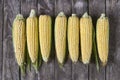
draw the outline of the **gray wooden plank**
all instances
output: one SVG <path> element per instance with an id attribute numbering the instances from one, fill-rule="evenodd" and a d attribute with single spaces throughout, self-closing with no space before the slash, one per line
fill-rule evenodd
<path id="1" fill-rule="evenodd" d="M 88 80 L 88 65 L 85 65 L 82 62 L 79 61 L 76 63 L 74 64 L 74 63 L 72 63 L 72 80 Z M 88 3 L 87 0 L 73 0 L 73 3 L 72 3 L 72 13 L 76 13 L 79 17 L 82 16 L 86 11 L 88 11 Z M 80 51 L 81 52 L 81 51 Z M 80 55 L 81 55 L 81 54 Z M 81 57 L 81 56 L 80 56 Z"/>
<path id="2" fill-rule="evenodd" d="M 55 4 L 55 0 L 38 0 L 38 12 L 39 16 L 41 14 L 46 14 L 52 16 L 54 16 L 54 12 L 55 8 L 54 10 L 55 6 L 54 8 Z"/>
<path id="3" fill-rule="evenodd" d="M 67 59 L 67 60 L 63 67 L 61 69 L 56 58 L 55 59 L 55 80 L 72 80 L 72 69 L 71 71 L 72 67 L 71 64 L 72 66 L 72 64 L 70 59 Z M 61 13 L 61 11 L 65 13 L 66 16 L 70 16 L 72 12 L 72 0 L 55 0 L 55 16 L 57 16 L 60 11 Z M 65 54 L 68 54 L 68 50 L 67 53 Z M 68 55 L 67 56 L 68 58 Z"/>
<path id="4" fill-rule="evenodd" d="M 72 0 L 72 13 L 76 13 L 78 17 L 79 15 L 79 17 L 82 16 L 87 10 L 88 12 L 88 1 L 86 0 Z"/>
<path id="5" fill-rule="evenodd" d="M 62 11 L 68 16 L 70 16 L 72 11 L 72 0 L 55 0 L 55 15 L 56 17 L 58 13 Z"/>
<path id="6" fill-rule="evenodd" d="M 54 61 L 55 63 L 54 56 L 55 52 L 54 47 L 54 31 L 53 33 L 54 29 L 54 25 L 52 25 L 52 43 L 51 54 L 50 52 L 51 55 L 49 61 L 47 63 L 43 62 L 39 72 L 39 79 L 42 80 L 55 80 L 54 73 Z M 38 3 L 38 15 L 44 14 L 52 16 L 52 22 L 54 22 L 54 11 L 55 1 L 53 0 L 39 0 Z"/>
<path id="7" fill-rule="evenodd" d="M 2 51 L 3 47 L 3 42 L 2 44 L 3 40 L 3 22 L 4 18 L 3 15 L 4 17 L 3 8 L 3 0 L 0 0 L 0 20 L 1 18 L 0 23 L 0 80 L 2 80 L 2 72 L 3 60 L 3 49 Z"/>
<path id="8" fill-rule="evenodd" d="M 96 22 L 99 17 L 100 17 L 101 13 L 105 13 L 105 0 L 100 1 L 102 0 L 89 0 L 89 13 L 92 17 L 94 27 L 96 27 Z M 89 66 L 89 80 L 97 80 L 95 79 L 100 80 L 105 80 L 105 74 L 106 76 L 105 71 L 105 67 L 100 67 L 100 71 L 98 72 L 96 68 L 96 64 L 94 59 L 93 58 L 94 62 L 93 60 L 92 62 Z M 94 53 L 93 54 L 94 56 Z"/>
<path id="9" fill-rule="evenodd" d="M 88 77 L 88 65 L 84 65 L 82 62 L 78 62 L 74 64 L 73 62 L 72 67 L 72 80 L 89 80 Z"/>
<path id="10" fill-rule="evenodd" d="M 23 14 L 26 19 L 29 15 L 31 10 L 31 9 L 35 9 L 37 14 L 37 2 L 39 1 L 35 0 L 21 0 L 21 14 Z M 21 76 L 21 79 L 24 80 L 37 80 L 38 78 L 38 74 L 36 74 L 35 70 L 31 64 L 31 70 L 30 72 L 27 68 L 27 71 L 26 76 Z"/>
<path id="11" fill-rule="evenodd" d="M 57 59 L 55 59 L 55 80 L 72 80 L 72 74 L 71 67 L 72 69 L 71 64 L 72 64 L 69 58 L 64 65 L 64 67 L 60 68 L 59 64 L 58 63 Z"/>
<path id="12" fill-rule="evenodd" d="M 120 34 L 119 36 L 120 32 L 120 25 L 119 27 L 120 23 L 120 0 L 106 0 L 106 12 L 108 17 L 109 17 L 110 28 L 109 32 L 110 30 L 109 38 L 110 36 L 109 41 L 110 39 L 109 44 L 109 54 L 108 65 L 106 69 L 106 80 L 119 80 L 120 78 L 120 74 L 119 76 L 120 72 Z"/>
<path id="13" fill-rule="evenodd" d="M 14 0 L 10 1 L 8 0 L 4 0 L 4 26 L 3 41 L 3 67 L 2 80 L 19 80 L 19 68 L 17 63 L 16 62 L 13 49 L 12 36 L 12 24 L 14 19 L 17 13 L 18 14 L 20 11 L 20 1 L 18 0 Z"/>

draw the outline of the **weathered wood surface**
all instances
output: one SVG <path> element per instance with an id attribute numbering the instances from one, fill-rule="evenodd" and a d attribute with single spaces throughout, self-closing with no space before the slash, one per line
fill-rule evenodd
<path id="1" fill-rule="evenodd" d="M 20 11 L 20 2 L 19 0 L 15 0 L 7 1 L 9 0 L 4 0 L 4 15 L 2 15 L 0 16 L 4 16 L 4 26 L 3 30 L 4 28 L 3 33 L 3 67 L 1 73 L 2 71 L 2 80 L 19 80 L 19 69 L 17 64 L 16 61 L 14 54 L 13 48 L 12 37 L 12 24 L 14 19 L 17 13 L 18 14 Z"/>
<path id="2" fill-rule="evenodd" d="M 3 41 L 3 18 L 5 17 L 1 16 L 0 17 L 1 21 L 0 19 L 0 72 L 1 70 L 0 75 L 0 80 L 2 80 L 2 72 L 3 60 L 3 43 L 2 45 Z M 0 0 L 0 15 L 1 15 L 5 14 L 3 12 L 3 0 Z"/>
<path id="3" fill-rule="evenodd" d="M 120 78 L 119 74 L 120 74 L 120 47 L 120 35 L 119 37 L 120 31 L 120 0 L 0 0 L 0 48 L 0 80 L 48 80 L 119 80 Z M 94 62 L 88 65 L 83 65 L 80 61 L 75 64 L 73 64 L 69 58 L 69 56 L 63 68 L 60 68 L 57 61 L 56 56 L 56 54 L 54 44 L 54 36 L 53 39 L 51 57 L 50 61 L 47 63 L 43 62 L 41 68 L 40 68 L 38 73 L 36 73 L 32 66 L 31 71 L 27 71 L 27 72 L 26 76 L 22 76 L 20 72 L 19 73 L 19 68 L 16 62 L 14 55 L 12 40 L 12 26 L 13 20 L 18 13 L 22 13 L 26 19 L 28 17 L 31 9 L 35 9 L 37 12 L 37 17 L 41 14 L 47 14 L 51 16 L 52 16 L 52 20 L 54 21 L 57 14 L 61 11 L 65 12 L 65 13 L 67 17 L 71 15 L 72 13 L 76 13 L 80 18 L 83 14 L 83 13 L 87 11 L 92 17 L 94 25 L 95 28 L 96 24 L 96 21 L 98 17 L 99 17 L 101 13 L 106 13 L 109 18 L 110 22 L 110 42 L 109 57 L 109 61 L 107 66 L 103 68 L 104 67 L 100 67 L 100 72 L 97 72 L 96 67 Z M 53 26 L 53 31 L 54 29 L 54 24 Z M 68 52 L 67 50 L 67 54 L 69 54 Z M 53 33 L 54 35 L 54 30 Z"/>
<path id="4" fill-rule="evenodd" d="M 105 0 L 100 1 L 102 0 L 89 0 L 89 14 L 91 15 L 93 22 L 93 26 L 96 27 L 96 22 L 99 17 L 100 17 L 101 13 L 105 13 L 105 7 L 106 3 L 105 5 Z M 106 80 L 105 77 L 105 67 L 103 68 L 104 67 L 100 67 L 100 71 L 99 72 L 96 70 L 95 59 L 92 59 L 92 60 L 89 66 L 89 80 L 97 80 L 95 79 L 100 80 Z M 94 54 L 95 53 L 91 54 L 94 55 Z"/>
<path id="5" fill-rule="evenodd" d="M 109 16 L 110 26 L 110 40 L 109 38 L 110 42 L 109 55 L 109 61 L 108 65 L 106 69 L 106 80 L 119 80 L 120 78 L 120 74 L 119 76 L 120 72 L 120 0 L 106 0 L 106 11 L 108 18 Z"/>

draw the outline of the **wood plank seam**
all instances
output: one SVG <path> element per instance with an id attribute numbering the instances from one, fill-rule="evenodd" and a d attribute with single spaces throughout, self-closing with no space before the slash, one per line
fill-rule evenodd
<path id="1" fill-rule="evenodd" d="M 1 21 L 3 22 L 2 25 L 2 50 L 1 48 L 2 52 L 1 50 L 2 56 L 2 62 L 1 60 L 2 64 L 1 69 L 2 67 L 1 76 L 1 80 L 3 76 L 3 36 L 4 26 L 4 0 L 2 0 L 2 20 Z"/>
<path id="2" fill-rule="evenodd" d="M 3 55 L 2 56 L 2 80 L 4 80 L 4 71 L 3 73 L 4 69 L 4 64 L 3 66 L 4 60 L 3 59 L 4 55 Z M 3 54 L 3 47 L 4 46 L 3 43 L 4 29 L 4 27 L 3 27 L 2 32 L 2 54 Z M 3 1 L 3 6 L 2 4 L 3 8 L 3 25 L 4 26 L 4 8 L 5 4 L 4 6 L 4 0 Z"/>

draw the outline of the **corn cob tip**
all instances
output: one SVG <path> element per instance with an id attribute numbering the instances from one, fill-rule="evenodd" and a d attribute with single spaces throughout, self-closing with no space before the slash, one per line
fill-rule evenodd
<path id="1" fill-rule="evenodd" d="M 31 17 L 37 16 L 36 15 L 36 13 L 34 9 L 31 9 L 30 16 Z"/>
<path id="2" fill-rule="evenodd" d="M 85 12 L 82 17 L 85 17 L 83 18 L 88 17 L 89 17 L 88 13 L 86 12 Z"/>
<path id="3" fill-rule="evenodd" d="M 60 16 L 65 16 L 64 12 L 61 12 L 57 15 Z"/>
<path id="4" fill-rule="evenodd" d="M 61 63 L 59 63 L 59 67 L 62 69 L 64 65 Z"/>
<path id="5" fill-rule="evenodd" d="M 42 59 L 46 62 L 48 62 L 48 58 L 46 58 Z"/>
<path id="6" fill-rule="evenodd" d="M 77 61 L 72 61 L 74 65 L 75 63 L 76 65 Z"/>
<path id="7" fill-rule="evenodd" d="M 105 16 L 105 14 L 103 12 L 100 17 L 100 18 L 104 18 Z"/>
<path id="8" fill-rule="evenodd" d="M 89 60 L 87 61 L 83 61 L 83 64 L 89 64 Z"/>
<path id="9" fill-rule="evenodd" d="M 21 65 L 20 68 L 22 74 L 24 77 L 26 72 L 25 71 L 25 65 Z"/>
<path id="10" fill-rule="evenodd" d="M 16 19 L 24 19 L 22 14 L 17 14 L 16 17 Z"/>
<path id="11" fill-rule="evenodd" d="M 108 61 L 102 63 L 103 68 L 105 65 L 106 67 L 107 62 Z"/>
<path id="12" fill-rule="evenodd" d="M 72 15 L 73 17 L 77 15 L 73 13 Z"/>

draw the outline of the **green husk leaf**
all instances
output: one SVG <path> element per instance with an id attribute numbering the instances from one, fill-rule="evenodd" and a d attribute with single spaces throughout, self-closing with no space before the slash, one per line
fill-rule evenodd
<path id="1" fill-rule="evenodd" d="M 58 60 L 58 64 L 60 68 L 63 68 L 64 64 L 66 59 L 66 55 L 65 55 L 63 64 L 62 62 L 61 64 Z"/>
<path id="2" fill-rule="evenodd" d="M 38 59 L 38 69 L 42 64 L 42 56 L 39 50 Z"/>
<path id="3" fill-rule="evenodd" d="M 12 29 L 12 37 L 14 37 L 14 32 L 13 34 L 14 30 L 14 27 L 16 27 L 15 24 L 15 22 L 19 20 L 20 21 L 21 21 L 25 22 L 25 20 L 22 14 L 17 14 L 13 22 Z M 22 65 L 19 65 L 19 69 L 22 75 L 24 76 L 26 72 L 26 69 L 25 58 L 24 59 L 24 61 Z M 14 44 L 14 38 L 13 40 L 13 44 Z M 26 54 L 24 54 L 24 57 L 25 57 Z M 14 47 L 15 46 L 13 46 L 13 47 Z"/>
<path id="4" fill-rule="evenodd" d="M 27 64 L 27 68 L 30 72 L 31 70 L 31 62 L 28 52 L 27 52 L 26 56 L 27 54 L 27 59 L 26 64 L 27 62 L 26 66 Z"/>
<path id="5" fill-rule="evenodd" d="M 64 64 L 58 63 L 60 68 L 63 68 Z"/>
<path id="6" fill-rule="evenodd" d="M 38 70 L 38 60 L 34 63 L 32 63 L 33 66 L 37 74 Z"/>
<path id="7" fill-rule="evenodd" d="M 40 51 L 39 49 L 38 58 L 35 63 L 32 63 L 32 64 L 35 69 L 35 70 L 37 74 L 40 66 L 41 66 L 42 62 L 42 54 L 41 56 Z"/>
<path id="8" fill-rule="evenodd" d="M 25 69 L 26 69 L 24 64 L 20 66 L 20 70 L 22 75 L 24 76 L 26 72 Z"/>
<path id="9" fill-rule="evenodd" d="M 95 58 L 95 60 L 97 71 L 99 71 L 99 63 L 98 56 L 97 47 L 96 40 L 94 26 L 93 29 L 93 51 Z"/>
<path id="10" fill-rule="evenodd" d="M 62 68 L 63 68 L 65 62 L 66 62 L 68 54 L 66 54 L 67 52 L 67 48 L 65 52 L 65 56 L 63 62 L 64 63 L 60 63 L 58 60 L 59 67 Z"/>
<path id="11" fill-rule="evenodd" d="M 61 12 L 57 15 L 60 16 L 62 16 L 60 17 L 65 16 L 64 12 Z"/>

